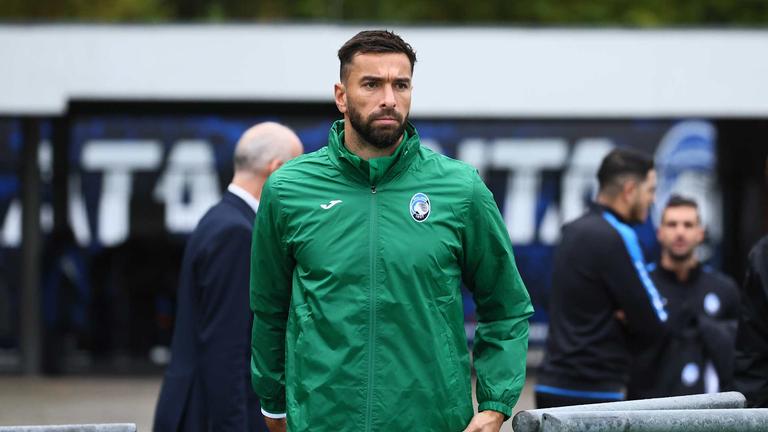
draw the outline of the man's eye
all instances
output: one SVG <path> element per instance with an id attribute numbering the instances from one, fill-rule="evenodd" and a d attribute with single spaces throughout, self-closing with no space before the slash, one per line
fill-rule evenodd
<path id="1" fill-rule="evenodd" d="M 410 88 L 409 84 L 407 83 L 401 82 L 395 84 L 396 88 L 400 90 L 406 90 Z"/>
<path id="2" fill-rule="evenodd" d="M 363 87 L 370 89 L 372 89 L 377 87 L 377 83 L 375 82 L 365 82 L 364 84 L 363 82 Z"/>

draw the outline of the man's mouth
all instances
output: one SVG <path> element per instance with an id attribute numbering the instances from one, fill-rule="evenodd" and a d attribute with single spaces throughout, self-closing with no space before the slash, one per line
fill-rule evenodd
<path id="1" fill-rule="evenodd" d="M 380 117 L 374 119 L 374 122 L 378 123 L 391 124 L 399 124 L 398 120 L 392 117 Z"/>

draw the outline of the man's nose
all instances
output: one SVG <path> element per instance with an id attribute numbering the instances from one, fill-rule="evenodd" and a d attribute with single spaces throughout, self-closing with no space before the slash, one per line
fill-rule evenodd
<path id="1" fill-rule="evenodd" d="M 383 108 L 394 108 L 396 105 L 395 95 L 393 87 L 390 85 L 383 85 L 383 92 L 382 99 L 380 105 Z"/>

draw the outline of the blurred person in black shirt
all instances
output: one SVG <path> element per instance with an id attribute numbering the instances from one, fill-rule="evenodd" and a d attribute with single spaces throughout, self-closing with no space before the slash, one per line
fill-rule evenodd
<path id="1" fill-rule="evenodd" d="M 768 408 L 768 235 L 759 240 L 749 253 L 747 271 L 741 294 L 741 306 L 736 347 L 736 362 L 735 379 L 736 389 L 746 395 L 748 407 Z"/>
<path id="2" fill-rule="evenodd" d="M 734 346 L 739 308 L 739 295 L 736 283 L 729 277 L 699 262 L 695 249 L 703 242 L 705 234 L 696 202 L 674 194 L 665 206 L 657 232 L 657 237 L 662 249 L 660 261 L 648 266 L 651 277 L 664 300 L 668 314 L 668 337 L 655 346 L 642 346 L 634 359 L 630 384 L 628 388 L 628 399 L 639 399 L 715 392 L 733 389 Z"/>
<path id="3" fill-rule="evenodd" d="M 652 344 L 664 335 L 667 316 L 661 297 L 646 271 L 645 263 L 637 236 L 630 225 L 645 221 L 654 198 L 656 178 L 652 160 L 645 155 L 626 149 L 614 149 L 604 158 L 598 171 L 599 190 L 596 202 L 586 214 L 563 226 L 561 242 L 556 251 L 549 309 L 550 322 L 545 357 L 539 372 L 536 389 L 536 403 L 539 408 L 623 400 L 629 377 L 631 356 L 629 343 Z"/>

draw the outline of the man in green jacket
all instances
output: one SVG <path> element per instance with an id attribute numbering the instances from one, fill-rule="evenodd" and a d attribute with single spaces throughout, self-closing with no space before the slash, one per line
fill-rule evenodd
<path id="1" fill-rule="evenodd" d="M 494 199 L 474 168 L 421 147 L 418 134 L 408 120 L 415 53 L 399 36 L 387 31 L 363 31 L 340 48 L 341 82 L 334 86 L 335 101 L 344 119 L 333 124 L 326 147 L 288 162 L 267 180 L 254 229 L 250 305 L 253 315 L 251 380 L 271 432 L 287 429 L 291 431 L 446 431 L 497 432 L 511 413 L 524 384 L 529 318 L 534 309 L 515 265 L 510 240 Z M 464 327 L 460 287 L 462 280 L 474 295 L 478 320 L 473 353 L 480 413 L 473 414 L 470 359 Z"/>

